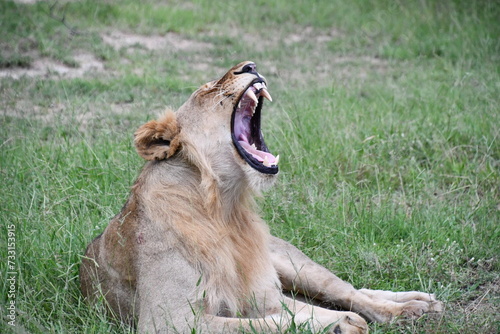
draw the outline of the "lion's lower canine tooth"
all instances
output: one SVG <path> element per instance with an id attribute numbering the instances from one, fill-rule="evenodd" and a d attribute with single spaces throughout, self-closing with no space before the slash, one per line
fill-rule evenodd
<path id="1" fill-rule="evenodd" d="M 265 156 L 263 163 L 264 166 L 269 167 L 270 167 L 270 162 L 269 164 L 268 158 L 269 157 Z"/>
<path id="2" fill-rule="evenodd" d="M 246 95 L 256 103 L 258 103 L 258 100 L 255 94 L 251 88 L 246 91 Z"/>
<path id="3" fill-rule="evenodd" d="M 272 102 L 272 98 L 268 91 L 266 90 L 268 89 L 263 88 L 261 91 L 261 95 L 265 98 L 269 100 L 271 102 Z"/>
<path id="4" fill-rule="evenodd" d="M 278 154 L 275 158 L 275 162 L 274 165 L 278 165 L 279 163 L 280 156 Z"/>

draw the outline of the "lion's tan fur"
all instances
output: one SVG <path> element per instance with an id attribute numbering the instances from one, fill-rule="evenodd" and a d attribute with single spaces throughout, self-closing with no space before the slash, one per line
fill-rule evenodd
<path id="1" fill-rule="evenodd" d="M 239 199 L 231 206 L 222 204 L 219 192 L 210 187 L 203 187 L 201 179 L 195 168 L 183 170 L 181 174 L 174 176 L 181 182 L 177 184 L 169 183 L 169 187 L 165 187 L 161 184 L 172 177 L 161 172 L 147 174 L 153 175 L 134 187 L 134 192 L 137 188 L 148 187 L 148 192 L 141 189 L 139 197 L 141 201 L 148 210 L 146 214 L 153 221 L 162 221 L 162 229 L 169 230 L 174 234 L 177 245 L 187 260 L 202 273 L 200 289 L 206 293 L 206 311 L 216 314 L 221 304 L 228 308 L 224 313 L 229 316 L 235 316 L 237 311 L 245 309 L 243 304 L 249 301 L 241 298 L 241 296 L 251 296 L 250 292 L 256 290 L 262 282 L 255 279 L 272 270 L 269 263 L 267 249 L 261 246 L 268 243 L 269 232 L 267 227 L 253 211 L 253 199 L 246 193 L 242 192 Z M 147 166 L 146 169 L 154 169 L 158 166 Z"/>
<path id="2" fill-rule="evenodd" d="M 434 297 L 419 293 L 401 293 L 397 303 L 395 293 L 357 290 L 312 261 L 288 243 L 270 236 L 267 225 L 260 218 L 255 207 L 254 197 L 274 182 L 275 175 L 262 174 L 249 166 L 235 151 L 231 138 L 231 113 L 243 91 L 254 80 L 256 73 L 241 74 L 242 67 L 252 63 L 244 62 L 234 67 L 220 79 L 201 86 L 177 112 L 168 111 L 160 118 L 142 125 L 135 133 L 134 141 L 138 154 L 148 161 L 133 186 L 127 202 L 120 213 L 112 219 L 105 231 L 88 246 L 80 271 L 82 293 L 91 301 L 103 295 L 111 311 L 124 322 L 136 323 L 140 332 L 188 332 L 192 327 L 213 333 L 237 332 L 242 328 L 275 331 L 285 329 L 293 322 L 310 322 L 313 329 L 320 329 L 334 323 L 330 330 L 336 333 L 366 333 L 366 322 L 355 313 L 331 311 L 289 299 L 282 294 L 280 278 L 286 288 L 341 305 L 361 313 L 371 320 L 386 321 L 408 309 L 417 314 L 433 309 Z"/>

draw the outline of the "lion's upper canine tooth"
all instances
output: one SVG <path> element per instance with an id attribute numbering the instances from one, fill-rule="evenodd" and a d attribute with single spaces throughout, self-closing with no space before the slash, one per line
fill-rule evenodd
<path id="1" fill-rule="evenodd" d="M 260 93 L 263 97 L 267 99 L 271 102 L 272 102 L 272 98 L 270 94 L 269 93 L 266 88 L 263 88 Z"/>
<path id="2" fill-rule="evenodd" d="M 268 160 L 268 158 L 269 157 L 265 156 L 263 163 L 264 166 L 269 167 L 271 166 Z"/>
<path id="3" fill-rule="evenodd" d="M 247 89 L 247 90 L 245 94 L 256 103 L 258 103 L 258 100 L 255 94 L 251 88 Z"/>

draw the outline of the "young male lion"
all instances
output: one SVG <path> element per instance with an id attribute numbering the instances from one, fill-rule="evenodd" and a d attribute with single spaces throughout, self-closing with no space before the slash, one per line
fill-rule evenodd
<path id="1" fill-rule="evenodd" d="M 310 259 L 289 243 L 271 236 L 266 225 L 254 210 L 253 196 L 272 184 L 278 173 L 278 160 L 265 145 L 260 125 L 264 97 L 271 101 L 265 78 L 258 73 L 254 63 L 244 61 L 231 69 L 220 79 L 201 86 L 176 113 L 169 111 L 159 120 L 146 123 L 135 132 L 135 143 L 138 153 L 148 161 L 131 190 L 130 197 L 120 213 L 112 219 L 106 230 L 89 245 L 80 269 L 81 291 L 90 301 L 103 296 L 111 311 L 124 321 L 137 324 L 140 333 L 201 331 L 205 333 L 237 332 L 243 329 L 270 332 L 285 330 L 291 325 L 305 323 L 314 331 L 325 330 L 335 333 L 366 333 L 368 329 L 365 319 L 384 322 L 401 315 L 417 317 L 426 312 L 441 310 L 442 305 L 433 295 L 419 292 L 398 292 L 356 289 Z M 312 299 L 342 307 L 350 312 L 340 312 L 314 306 L 284 296 L 283 290 L 303 294 Z"/>

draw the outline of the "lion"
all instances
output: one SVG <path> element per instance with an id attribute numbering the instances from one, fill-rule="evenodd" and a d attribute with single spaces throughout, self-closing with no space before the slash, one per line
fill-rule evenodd
<path id="1" fill-rule="evenodd" d="M 147 161 L 131 190 L 130 195 L 120 213 L 113 218 L 102 234 L 92 241 L 87 249 L 80 268 L 81 291 L 86 299 L 93 301 L 103 298 L 111 313 L 120 320 L 135 326 L 140 333 L 230 333 L 244 331 L 273 332 L 285 331 L 292 326 L 304 326 L 314 332 L 345 333 L 368 333 L 367 321 L 386 322 L 400 316 L 418 317 L 427 312 L 441 312 L 442 304 L 433 294 L 418 292 L 396 292 L 362 289 L 358 290 L 309 258 L 289 243 L 270 235 L 269 228 L 257 212 L 254 198 L 272 185 L 279 172 L 279 156 L 273 155 L 267 147 L 261 129 L 261 115 L 265 99 L 272 101 L 265 77 L 258 73 L 255 63 L 247 61 L 235 66 L 219 79 L 200 86 L 176 112 L 168 111 L 160 118 L 144 124 L 135 132 L 134 141 L 138 154 Z M 339 307 L 346 311 L 320 307 L 319 303 Z"/>

